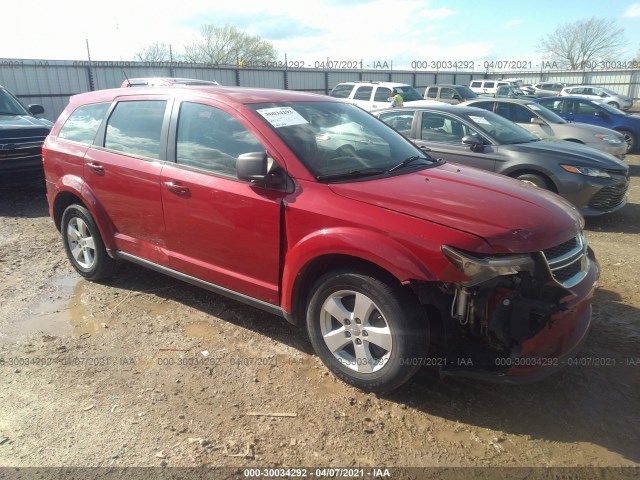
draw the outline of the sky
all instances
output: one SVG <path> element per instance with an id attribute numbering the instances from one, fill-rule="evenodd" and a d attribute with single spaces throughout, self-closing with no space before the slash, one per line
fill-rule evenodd
<path id="1" fill-rule="evenodd" d="M 621 61 L 636 57 L 640 49 L 640 0 L 538 0 L 534 2 L 505 0 L 284 0 L 238 0 L 179 0 L 175 2 L 138 0 L 110 0 L 106 2 L 91 0 L 37 0 L 27 1 L 7 0 L 3 8 L 3 26 L 0 30 L 0 59 L 87 60 L 87 42 L 92 60 L 134 60 L 134 55 L 155 42 L 165 42 L 177 54 L 198 39 L 201 24 L 231 24 L 271 42 L 276 49 L 280 60 L 301 61 L 310 66 L 322 61 L 362 61 L 363 65 L 373 67 L 393 63 L 393 69 L 409 68 L 416 62 L 451 61 L 473 61 L 479 66 L 485 61 L 518 61 L 540 63 L 541 54 L 538 50 L 539 42 L 562 24 L 594 17 L 615 20 L 625 31 L 625 51 L 621 52 Z"/>

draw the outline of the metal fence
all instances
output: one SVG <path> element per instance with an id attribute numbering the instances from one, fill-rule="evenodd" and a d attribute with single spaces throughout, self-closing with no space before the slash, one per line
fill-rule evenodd
<path id="1" fill-rule="evenodd" d="M 636 103 L 640 101 L 640 70 L 554 71 L 472 72 L 405 70 L 329 70 L 307 69 L 265 69 L 210 65 L 181 62 L 163 62 L 159 63 L 124 61 L 84 61 L 5 59 L 0 58 L 0 83 L 26 104 L 38 103 L 45 107 L 44 117 L 54 121 L 68 103 L 69 96 L 93 90 L 119 87 L 126 78 L 147 77 L 182 77 L 217 81 L 223 85 L 286 89 L 305 91 L 326 94 L 338 83 L 357 80 L 386 81 L 399 82 L 413 85 L 422 93 L 427 86 L 437 83 L 443 83 L 467 85 L 474 79 L 521 79 L 526 85 L 543 81 L 601 85 L 634 98 Z"/>

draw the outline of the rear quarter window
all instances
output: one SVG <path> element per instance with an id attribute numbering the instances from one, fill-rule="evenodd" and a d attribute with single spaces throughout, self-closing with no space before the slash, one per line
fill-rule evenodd
<path id="1" fill-rule="evenodd" d="M 97 132 L 111 103 L 101 103 L 99 104 L 91 104 L 78 107 L 68 118 L 58 134 L 58 138 L 87 145 L 91 145 L 94 141 Z"/>

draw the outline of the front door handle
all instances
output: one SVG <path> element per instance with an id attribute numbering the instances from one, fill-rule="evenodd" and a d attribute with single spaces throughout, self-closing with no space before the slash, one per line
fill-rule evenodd
<path id="1" fill-rule="evenodd" d="M 87 165 L 93 173 L 94 173 L 101 176 L 105 173 L 104 167 L 96 163 L 92 162 L 91 162 L 87 164 Z"/>
<path id="2" fill-rule="evenodd" d="M 182 196 L 187 196 L 191 193 L 190 192 L 189 188 L 183 185 L 178 182 L 168 181 L 169 182 L 164 182 L 164 185 L 172 192 Z"/>

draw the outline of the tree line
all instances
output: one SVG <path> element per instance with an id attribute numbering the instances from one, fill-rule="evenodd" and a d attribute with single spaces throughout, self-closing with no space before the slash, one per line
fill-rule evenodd
<path id="1" fill-rule="evenodd" d="M 276 61 L 278 57 L 274 46 L 268 41 L 256 35 L 249 34 L 234 25 L 217 26 L 213 24 L 206 24 L 201 26 L 199 39 L 184 48 L 184 51 L 174 54 L 170 45 L 163 42 L 156 42 L 146 47 L 134 55 L 136 61 L 150 62 L 183 61 L 221 65 L 238 65 Z M 558 26 L 555 31 L 540 40 L 538 46 L 538 52 L 542 54 L 544 59 L 555 63 L 562 69 L 580 70 L 585 66 L 600 61 L 620 60 L 622 52 L 626 43 L 624 30 L 618 26 L 615 20 L 594 18 L 565 23 Z M 640 49 L 635 58 L 640 62 Z"/>

